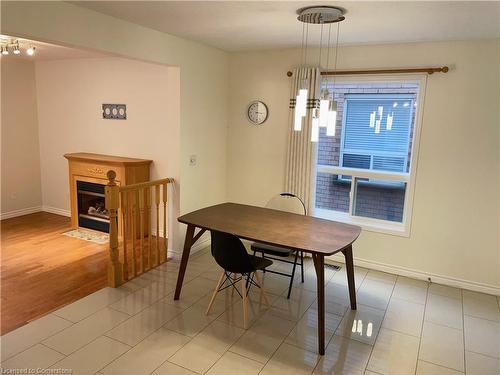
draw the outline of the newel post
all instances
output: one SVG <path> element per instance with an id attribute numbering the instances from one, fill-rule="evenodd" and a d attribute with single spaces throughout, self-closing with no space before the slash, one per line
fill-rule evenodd
<path id="1" fill-rule="evenodd" d="M 119 186 L 115 183 L 116 172 L 110 169 L 107 173 L 108 183 L 105 188 L 105 206 L 109 213 L 109 218 L 110 222 L 109 229 L 109 245 L 110 261 L 108 264 L 108 284 L 112 287 L 116 287 L 122 284 L 122 266 L 119 260 L 118 237 L 118 219 L 119 197 Z"/>

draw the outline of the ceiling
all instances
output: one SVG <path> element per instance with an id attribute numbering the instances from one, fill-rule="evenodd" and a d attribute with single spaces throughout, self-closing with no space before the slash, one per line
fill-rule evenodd
<path id="1" fill-rule="evenodd" d="M 320 1 L 316 3 L 308 2 L 270 1 L 261 2 L 251 1 L 74 1 L 77 5 L 141 25 L 146 27 L 193 40 L 228 51 L 237 51 L 295 47 L 300 46 L 302 26 L 296 19 L 296 10 L 304 6 L 317 5 L 332 5 L 339 6 L 347 10 L 346 19 L 341 26 L 340 44 L 365 44 L 495 38 L 500 37 L 500 2 L 456 1 L 400 1 L 384 2 L 346 1 L 336 2 Z M 319 39 L 319 29 L 316 25 L 317 34 L 316 39 Z"/>
<path id="2" fill-rule="evenodd" d="M 2 59 L 12 59 L 33 60 L 37 61 L 50 60 L 68 59 L 89 58 L 102 57 L 107 55 L 100 53 L 78 49 L 69 48 L 51 44 L 20 38 L 17 38 L 5 35 L 0 35 L 0 44 L 4 45 L 13 41 L 19 41 L 21 51 L 20 55 L 11 54 L 7 56 L 2 56 Z M 35 46 L 35 54 L 31 56 L 26 55 L 25 50 L 30 46 Z"/>

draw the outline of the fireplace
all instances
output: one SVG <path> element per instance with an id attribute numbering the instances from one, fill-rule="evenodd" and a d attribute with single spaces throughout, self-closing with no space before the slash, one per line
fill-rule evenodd
<path id="1" fill-rule="evenodd" d="M 87 228 L 109 233 L 109 214 L 105 207 L 105 185 L 101 184 L 83 181 L 77 181 L 78 216 L 78 226 L 81 227 Z"/>
<path id="2" fill-rule="evenodd" d="M 105 199 L 105 187 L 108 182 L 106 174 L 110 169 L 116 172 L 115 182 L 120 186 L 149 181 L 149 172 L 151 160 L 87 153 L 64 154 L 69 163 L 69 177 L 71 208 L 71 221 L 72 229 L 82 227 L 109 233 L 109 217 L 104 207 Z M 118 216 L 118 227 L 120 232 L 122 215 L 119 211 Z"/>

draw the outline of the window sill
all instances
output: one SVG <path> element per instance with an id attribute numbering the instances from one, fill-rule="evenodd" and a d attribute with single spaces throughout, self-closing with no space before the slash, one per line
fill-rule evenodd
<path id="1" fill-rule="evenodd" d="M 364 230 L 372 232 L 380 233 L 404 237 L 410 237 L 410 229 L 402 223 L 392 222 L 369 218 L 351 216 L 347 213 L 339 212 L 325 209 L 315 208 L 313 214 L 314 217 L 356 225 L 360 226 Z"/>

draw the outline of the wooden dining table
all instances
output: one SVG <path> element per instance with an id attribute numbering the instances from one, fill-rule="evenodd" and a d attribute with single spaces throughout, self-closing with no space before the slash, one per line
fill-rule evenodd
<path id="1" fill-rule="evenodd" d="M 187 225 L 184 246 L 177 281 L 174 300 L 179 300 L 191 248 L 196 241 L 209 229 L 232 234 L 240 238 L 244 239 L 310 253 L 312 257 L 317 278 L 318 345 L 319 355 L 325 355 L 325 296 L 324 267 L 325 257 L 342 252 L 345 258 L 351 309 L 356 311 L 356 300 L 352 246 L 353 242 L 357 239 L 361 231 L 360 227 L 328 220 L 271 209 L 234 203 L 223 203 L 198 210 L 179 217 L 178 221 Z M 200 229 L 195 235 L 196 228 Z"/>

